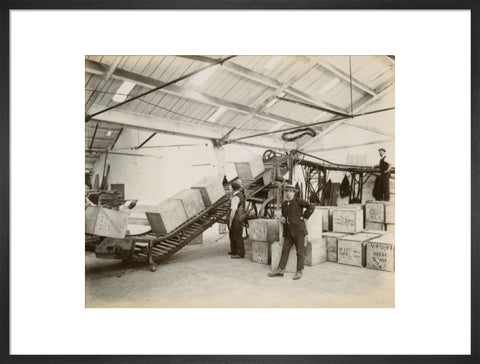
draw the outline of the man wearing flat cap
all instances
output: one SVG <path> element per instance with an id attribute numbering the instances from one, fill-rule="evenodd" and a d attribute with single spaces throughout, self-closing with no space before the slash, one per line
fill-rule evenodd
<path id="1" fill-rule="evenodd" d="M 392 165 L 387 161 L 386 151 L 383 147 L 378 150 L 380 156 L 380 160 L 379 164 L 374 167 L 379 167 L 380 171 L 381 187 L 381 200 L 386 201 L 390 201 L 390 190 L 389 188 L 391 172 Z"/>
<path id="2" fill-rule="evenodd" d="M 295 196 L 297 191 L 295 187 L 291 185 L 287 185 L 284 189 L 286 198 L 282 205 L 282 212 L 281 221 L 284 227 L 283 231 L 284 241 L 282 249 L 281 257 L 278 269 L 268 274 L 271 277 L 282 277 L 284 272 L 292 245 L 296 245 L 297 259 L 297 265 L 296 272 L 292 279 L 297 280 L 301 278 L 304 265 L 304 244 L 306 244 L 305 236 L 307 235 L 306 223 L 304 222 L 314 213 L 314 205 L 306 201 Z"/>

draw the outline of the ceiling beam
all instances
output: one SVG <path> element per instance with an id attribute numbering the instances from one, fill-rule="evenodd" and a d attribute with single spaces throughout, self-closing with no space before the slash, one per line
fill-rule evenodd
<path id="1" fill-rule="evenodd" d="M 214 63 L 218 61 L 220 59 L 216 59 L 205 56 L 193 55 L 177 55 L 177 57 L 184 58 L 196 61 L 198 61 L 206 63 Z"/>
<path id="2" fill-rule="evenodd" d="M 94 138 L 94 142 L 95 141 L 104 142 L 108 142 L 108 141 L 112 142 L 113 140 L 112 138 L 106 137 L 98 137 L 98 136 Z M 86 137 L 87 141 L 88 140 L 92 139 L 93 141 L 93 138 L 89 137 Z"/>
<path id="3" fill-rule="evenodd" d="M 347 122 L 345 122 L 344 125 L 346 125 L 369 131 L 379 134 L 391 137 L 395 137 L 394 135 L 387 133 L 378 129 L 364 126 Z"/>
<path id="4" fill-rule="evenodd" d="M 374 141 L 364 143 L 356 144 L 352 144 L 341 146 L 332 147 L 326 148 L 321 148 L 313 150 L 310 150 L 309 153 L 316 152 L 321 152 L 334 150 L 341 149 L 345 149 L 370 145 L 381 144 L 392 142 L 394 141 L 394 138 L 390 139 L 389 139 Z"/>
<path id="5" fill-rule="evenodd" d="M 231 61 L 228 61 L 223 64 L 222 68 L 238 75 L 274 89 L 281 89 L 285 92 L 317 106 L 333 110 L 339 113 L 345 113 L 347 111 L 337 106 L 323 101 L 318 98 L 313 97 L 297 89 L 292 87 L 294 81 L 286 88 L 282 89 L 283 84 L 277 80 L 253 71 L 249 69 Z M 215 60 L 207 57 L 206 57 L 202 57 L 203 62 L 212 62 Z M 313 60 L 311 60 L 315 67 L 318 67 L 317 62 Z M 191 59 L 192 59 L 192 56 L 179 56 Z M 308 56 L 303 58 L 309 60 Z M 196 60 L 201 60 L 196 57 Z"/>
<path id="6" fill-rule="evenodd" d="M 309 95 L 304 92 L 292 87 L 290 87 L 285 91 L 289 94 L 305 101 L 315 106 L 318 106 L 322 108 L 331 110 L 340 115 L 348 113 L 348 110 L 341 108 L 337 106 L 324 101 L 317 97 Z"/>
<path id="7" fill-rule="evenodd" d="M 247 115 L 255 112 L 255 109 L 243 105 L 204 94 L 194 90 L 172 84 L 158 91 L 159 92 L 163 92 L 212 106 L 223 107 L 236 112 Z M 147 88 L 152 89 L 162 86 L 164 83 L 160 81 L 121 69 L 117 69 L 112 73 L 112 78 L 120 80 L 133 82 L 140 86 Z M 289 125 L 300 126 L 304 125 L 301 122 L 294 120 L 271 114 L 260 112 L 255 116 L 266 120 L 285 123 Z M 106 66 L 87 59 L 85 63 L 87 72 L 90 72 L 99 75 L 104 74 L 99 71 L 107 72 Z"/>
<path id="8" fill-rule="evenodd" d="M 315 137 L 310 140 L 302 145 L 300 149 L 303 151 L 310 145 L 316 142 L 321 138 L 328 134 L 350 119 L 343 119 L 334 122 L 329 126 L 322 132 Z M 388 93 L 394 88 L 394 84 L 392 84 L 386 88 L 376 95 L 354 110 L 354 114 L 357 114 L 369 106 Z"/>
<path id="9" fill-rule="evenodd" d="M 222 135 L 218 128 L 204 125 L 198 126 L 176 120 L 160 117 L 156 117 L 135 113 L 127 112 L 123 110 L 110 110 L 92 118 L 91 121 L 101 122 L 111 125 L 115 125 L 139 130 L 143 130 L 155 132 L 161 132 L 174 135 L 203 139 L 219 139 Z"/>
<path id="10" fill-rule="evenodd" d="M 344 72 L 333 65 L 327 59 L 322 56 L 312 56 L 311 58 L 318 62 L 319 65 L 332 73 L 336 76 L 350 84 L 350 75 Z M 366 85 L 352 77 L 351 81 L 353 86 L 371 95 L 372 97 L 376 95 L 375 91 Z"/>
<path id="11" fill-rule="evenodd" d="M 258 113 L 262 112 L 271 101 L 281 93 L 283 92 L 294 83 L 303 77 L 314 67 L 314 63 L 309 60 L 306 60 L 305 65 L 307 66 L 307 70 L 303 70 L 302 72 L 295 74 L 291 77 L 279 87 L 276 88 L 271 91 L 268 96 L 264 98 L 263 102 L 244 120 L 237 126 L 231 129 L 223 138 L 226 139 L 235 129 L 239 129 L 255 117 Z"/>
<path id="12" fill-rule="evenodd" d="M 92 118 L 89 122 L 100 122 L 109 125 L 114 125 L 131 128 L 132 129 L 148 131 L 173 135 L 206 140 L 221 139 L 226 127 L 218 128 L 206 125 L 194 125 L 176 120 L 161 117 L 157 117 L 117 110 L 109 110 Z M 238 144 L 254 146 L 262 148 L 281 150 L 278 143 L 274 140 L 270 138 L 263 138 L 259 137 L 253 142 L 234 142 Z M 100 108 L 95 106 L 92 108 Z"/>

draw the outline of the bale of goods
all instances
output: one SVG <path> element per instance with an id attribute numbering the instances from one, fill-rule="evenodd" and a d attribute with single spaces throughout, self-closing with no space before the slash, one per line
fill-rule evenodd
<path id="1" fill-rule="evenodd" d="M 395 239 L 394 235 L 390 234 L 384 234 L 367 242 L 366 249 L 366 264 L 367 268 L 394 272 L 395 268 Z"/>
<path id="2" fill-rule="evenodd" d="M 321 238 L 316 240 L 308 241 L 304 253 L 305 259 L 304 263 L 308 266 L 314 266 L 327 261 L 327 247 L 326 238 Z"/>
<path id="3" fill-rule="evenodd" d="M 278 267 L 280 262 L 282 250 L 282 245 L 278 242 L 273 242 L 271 246 L 271 268 L 274 272 Z M 295 273 L 297 265 L 296 248 L 293 244 L 290 251 L 285 269 L 285 272 L 290 273 Z"/>
<path id="4" fill-rule="evenodd" d="M 188 220 L 184 207 L 181 201 L 179 200 L 168 199 L 155 207 L 155 211 L 146 212 L 146 214 L 153 232 L 159 234 L 164 235 L 168 234 L 184 223 Z"/>
<path id="5" fill-rule="evenodd" d="M 338 239 L 338 263 L 362 267 L 366 265 L 366 243 L 370 240 L 379 236 L 379 234 L 358 233 L 358 234 L 345 236 Z"/>
<path id="6" fill-rule="evenodd" d="M 380 222 L 374 222 L 366 221 L 365 224 L 365 230 L 384 231 L 385 231 L 386 228 L 384 223 Z"/>
<path id="7" fill-rule="evenodd" d="M 359 232 L 363 230 L 363 209 L 355 208 L 338 208 L 333 210 L 332 217 L 332 226 L 334 232 L 347 233 L 355 233 Z"/>
<path id="8" fill-rule="evenodd" d="M 252 260 L 252 261 L 263 264 L 269 264 L 271 261 L 271 249 L 272 243 L 270 243 L 266 241 L 260 241 L 252 240 L 251 246 Z"/>
<path id="9" fill-rule="evenodd" d="M 101 207 L 89 206 L 85 212 L 85 232 L 94 235 L 121 239 L 125 237 L 128 224 L 129 213 L 125 211 L 120 211 Z"/>
<path id="10" fill-rule="evenodd" d="M 337 207 L 331 206 L 317 206 L 314 208 L 321 210 L 322 212 L 322 229 L 324 232 L 328 231 L 332 231 L 332 216 L 333 210 Z"/>
<path id="11" fill-rule="evenodd" d="M 326 241 L 327 257 L 327 261 L 336 262 L 338 261 L 338 239 L 347 235 L 343 233 L 327 232 L 323 234 L 323 236 Z"/>
<path id="12" fill-rule="evenodd" d="M 236 162 L 235 161 L 235 165 L 238 176 L 241 180 L 252 180 L 261 175 L 265 170 L 262 158 L 261 156 L 256 156 L 247 160 Z"/>
<path id="13" fill-rule="evenodd" d="M 249 235 L 252 240 L 269 242 L 278 241 L 279 239 L 279 221 L 276 219 L 266 219 L 263 218 L 259 219 L 253 219 L 248 221 L 249 229 Z"/>
<path id="14" fill-rule="evenodd" d="M 225 190 L 223 186 L 222 182 L 220 178 L 216 176 L 210 176 L 204 178 L 193 185 L 190 189 L 197 189 L 200 191 L 205 207 L 208 207 L 212 205 L 220 199 L 225 195 Z"/>
<path id="15" fill-rule="evenodd" d="M 316 207 L 314 211 L 307 221 L 306 222 L 306 226 L 308 234 L 308 241 L 312 241 L 314 240 L 321 239 L 322 235 L 323 217 L 323 210 Z"/>
<path id="16" fill-rule="evenodd" d="M 366 216 L 365 218 L 366 222 L 375 223 L 384 223 L 385 221 L 385 205 L 383 202 L 375 201 L 367 201 L 365 205 L 365 210 Z"/>
<path id="17" fill-rule="evenodd" d="M 187 216 L 189 219 L 193 217 L 205 209 L 205 207 L 200 190 L 196 189 L 185 189 L 170 198 L 174 200 L 178 200 L 182 203 Z"/>

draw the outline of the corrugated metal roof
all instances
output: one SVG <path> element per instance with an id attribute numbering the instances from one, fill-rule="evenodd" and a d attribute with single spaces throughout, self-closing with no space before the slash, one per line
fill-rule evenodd
<path id="1" fill-rule="evenodd" d="M 334 112 L 323 112 L 320 108 L 349 115 L 353 103 L 354 115 L 357 110 L 373 110 L 377 107 L 394 106 L 393 87 L 395 80 L 395 60 L 383 55 L 373 56 L 280 56 L 273 55 L 257 56 L 236 56 L 220 65 L 212 66 L 213 62 L 224 59 L 228 56 L 204 56 L 120 55 L 93 55 L 86 57 L 85 98 L 86 114 L 111 107 L 122 112 L 131 123 L 130 127 L 135 127 L 135 114 L 156 117 L 193 126 L 190 133 L 195 134 L 197 129 L 207 126 L 223 134 L 236 128 L 229 137 L 270 130 L 281 125 L 281 128 L 306 125 L 315 122 L 320 122 L 339 117 Z M 127 96 L 127 100 L 145 93 L 168 82 L 173 82 L 171 85 L 122 105 L 114 101 L 113 97 L 125 81 L 132 82 L 134 86 Z M 215 70 L 201 83 L 196 82 L 197 75 L 175 82 L 178 78 L 210 66 Z M 102 148 L 112 146 L 116 136 L 114 132 L 108 137 L 94 141 L 95 145 Z M 90 144 L 96 122 L 95 118 L 86 124 L 86 149 Z M 269 138 L 278 144 L 280 134 L 276 133 Z M 327 124 L 315 126 L 317 133 L 325 129 Z M 305 137 L 296 141 L 300 145 L 310 137 Z M 277 97 L 288 99 L 293 101 L 282 100 Z M 200 73 L 206 75 L 207 71 Z"/>

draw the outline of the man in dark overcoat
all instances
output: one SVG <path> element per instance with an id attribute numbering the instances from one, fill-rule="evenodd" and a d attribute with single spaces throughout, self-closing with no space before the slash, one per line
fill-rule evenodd
<path id="1" fill-rule="evenodd" d="M 295 186 L 287 185 L 284 189 L 286 198 L 282 205 L 282 212 L 281 221 L 283 224 L 283 234 L 284 240 L 281 257 L 278 269 L 268 274 L 271 277 L 282 277 L 286 266 L 291 247 L 295 244 L 297 255 L 297 265 L 296 272 L 292 279 L 297 280 L 301 278 L 304 265 L 304 246 L 307 242 L 305 238 L 307 234 L 306 222 L 315 210 L 313 204 L 295 196 L 297 190 Z"/>

